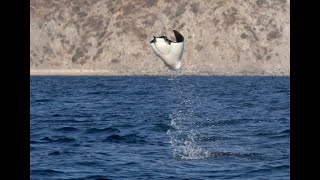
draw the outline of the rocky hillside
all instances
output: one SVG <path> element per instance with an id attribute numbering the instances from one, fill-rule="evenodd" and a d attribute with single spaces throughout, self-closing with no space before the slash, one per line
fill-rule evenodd
<path id="1" fill-rule="evenodd" d="M 31 70 L 52 69 L 64 69 L 103 70 L 118 74 L 165 74 L 169 72 L 164 66 L 160 59 L 156 57 L 149 45 L 153 35 L 160 35 L 164 33 L 170 38 L 174 37 L 172 29 L 178 30 L 185 38 L 185 52 L 183 56 L 183 61 L 182 73 L 189 74 L 258 74 L 290 75 L 290 0 L 167 0 L 30 0 L 31 23 L 30 36 L 30 62 Z"/>

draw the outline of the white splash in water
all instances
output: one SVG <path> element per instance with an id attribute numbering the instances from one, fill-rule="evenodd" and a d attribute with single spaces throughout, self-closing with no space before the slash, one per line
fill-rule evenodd
<path id="1" fill-rule="evenodd" d="M 170 135 L 170 142 L 173 148 L 173 157 L 176 159 L 194 160 L 199 159 L 205 159 L 209 157 L 210 157 L 210 152 L 205 150 L 196 144 L 196 142 L 194 138 L 196 135 L 195 131 L 193 130 L 188 134 L 186 139 L 181 138 L 181 134 L 184 132 L 180 130 L 178 130 L 174 132 L 170 130 L 166 133 Z"/>
<path id="2" fill-rule="evenodd" d="M 173 150 L 173 157 L 176 159 L 183 159 L 187 160 L 204 159 L 210 157 L 210 152 L 204 149 L 197 144 L 196 139 L 198 134 L 196 128 L 192 123 L 194 118 L 194 112 L 192 108 L 195 106 L 195 97 L 187 90 L 181 87 L 181 82 L 178 77 L 174 77 L 173 88 L 173 93 L 177 94 L 178 100 L 178 107 L 174 110 L 170 116 L 171 121 L 171 125 L 174 129 L 167 130 L 167 133 L 170 137 L 170 142 L 172 146 Z"/>

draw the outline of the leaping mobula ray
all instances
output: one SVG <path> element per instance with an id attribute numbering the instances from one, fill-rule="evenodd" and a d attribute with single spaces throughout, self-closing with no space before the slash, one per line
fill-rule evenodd
<path id="1" fill-rule="evenodd" d="M 164 63 L 169 69 L 176 70 L 181 68 L 182 62 L 182 57 L 184 46 L 184 38 L 178 31 L 174 30 L 173 30 L 176 40 L 177 41 L 173 41 L 164 36 L 157 37 L 153 36 L 154 39 L 150 41 L 151 46 L 156 55 L 159 56 Z"/>

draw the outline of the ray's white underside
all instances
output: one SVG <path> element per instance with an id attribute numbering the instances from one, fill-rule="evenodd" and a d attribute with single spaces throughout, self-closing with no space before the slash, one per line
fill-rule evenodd
<path id="1" fill-rule="evenodd" d="M 180 69 L 182 64 L 182 56 L 184 48 L 184 41 L 180 42 L 174 42 L 166 39 L 166 37 L 154 37 L 154 40 L 150 43 L 152 48 L 156 55 L 160 57 L 160 58 L 168 68 L 175 70 Z"/>

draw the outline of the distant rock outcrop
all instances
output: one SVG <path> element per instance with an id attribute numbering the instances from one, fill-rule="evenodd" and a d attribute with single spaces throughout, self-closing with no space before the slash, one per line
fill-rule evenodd
<path id="1" fill-rule="evenodd" d="M 178 30 L 185 38 L 185 48 L 183 58 L 182 72 L 188 74 L 255 74 L 290 75 L 290 0 L 211 0 L 207 1 L 199 0 L 177 0 L 173 1 L 167 0 L 116 0 L 30 0 L 31 25 L 30 36 L 31 40 L 30 55 L 30 63 L 31 69 L 72 69 L 95 70 L 105 70 L 120 74 L 167 74 L 170 70 L 166 69 L 163 64 L 154 54 L 149 44 L 153 35 L 164 33 L 173 39 L 172 29 Z"/>

